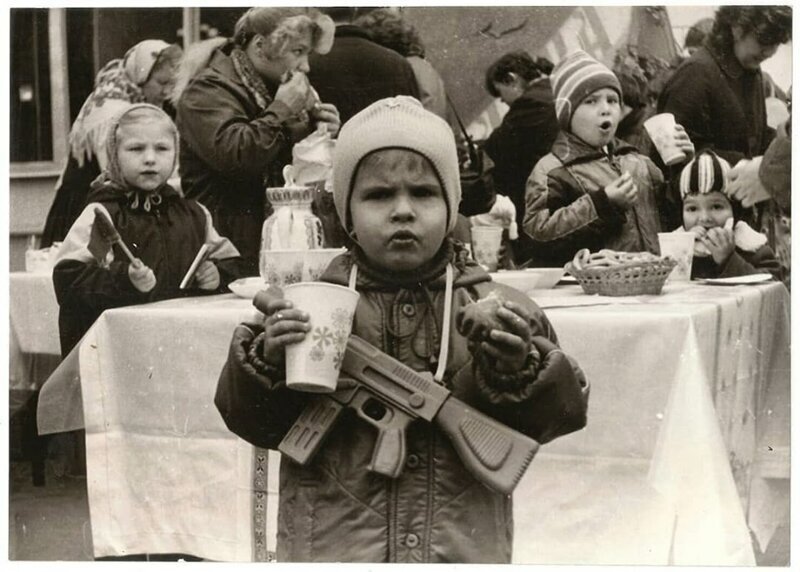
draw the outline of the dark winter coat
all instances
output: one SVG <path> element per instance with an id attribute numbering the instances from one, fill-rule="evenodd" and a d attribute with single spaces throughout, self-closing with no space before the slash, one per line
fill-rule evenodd
<path id="1" fill-rule="evenodd" d="M 704 46 L 698 50 L 676 70 L 665 86 L 659 97 L 657 111 L 673 113 L 677 123 L 684 127 L 698 151 L 709 148 L 735 166 L 740 159 L 762 155 L 775 133 L 767 124 L 763 79 L 760 70 L 750 71 L 743 68 L 731 51 L 720 51 Z"/>
<path id="2" fill-rule="evenodd" d="M 399 95 L 409 95 L 419 99 L 420 95 L 413 69 L 403 56 L 370 40 L 367 33 L 359 27 L 351 25 L 337 25 L 332 49 L 326 55 L 312 54 L 309 58 L 310 71 L 308 77 L 323 102 L 335 104 L 343 124 L 358 112 L 378 100 Z"/>
<path id="3" fill-rule="evenodd" d="M 494 179 L 497 193 L 510 197 L 516 208 L 517 224 L 522 225 L 525 212 L 525 199 L 526 183 L 535 165 L 541 158 L 549 153 L 559 131 L 558 121 L 556 117 L 552 90 L 549 78 L 542 78 L 533 82 L 520 97 L 511 104 L 501 123 L 491 134 L 485 144 L 484 149 L 495 164 Z"/>
<path id="4" fill-rule="evenodd" d="M 409 562 L 510 562 L 513 536 L 512 498 L 488 489 L 466 469 L 447 437 L 435 426 L 419 419 L 409 425 L 406 439 L 407 463 L 398 479 L 390 479 L 367 470 L 377 438 L 374 429 L 355 415 L 340 418 L 327 441 L 307 467 L 281 459 L 278 528 L 278 561 Z M 454 396 L 502 422 L 542 442 L 585 426 L 588 387 L 579 368 L 557 348 L 557 338 L 545 315 L 529 298 L 504 285 L 493 283 L 483 270 L 462 258 L 455 271 L 448 359 L 444 381 Z M 435 370 L 442 324 L 445 281 L 443 269 L 450 255 L 419 275 L 418 281 L 400 287 L 359 263 L 357 289 L 361 293 L 352 332 L 418 371 Z M 260 326 L 237 328 L 226 365 L 220 378 L 215 402 L 230 430 L 259 447 L 275 448 L 306 403 L 306 394 L 288 390 L 278 369 L 271 377 L 248 362 L 247 351 Z M 473 355 L 454 325 L 459 308 L 495 290 L 524 306 L 530 314 L 536 345 L 549 365 L 525 370 L 511 377 L 503 390 L 485 359 Z M 334 260 L 322 280 L 346 285 L 353 259 L 349 253 Z M 555 394 L 570 397 L 556 405 Z"/>
<path id="5" fill-rule="evenodd" d="M 291 163 L 292 138 L 285 124 L 293 114 L 282 102 L 272 102 L 263 114 L 240 79 L 228 54 L 229 46 L 214 52 L 208 66 L 195 77 L 184 90 L 177 104 L 177 123 L 181 137 L 180 166 L 181 184 L 186 196 L 197 200 L 208 208 L 218 231 L 232 241 L 247 264 L 249 275 L 257 275 L 262 223 L 272 210 L 265 196 L 265 186 L 280 186 L 284 183 L 280 172 L 285 164 Z"/>
<path id="6" fill-rule="evenodd" d="M 711 278 L 724 278 L 763 273 L 770 273 L 778 280 L 782 279 L 783 270 L 773 251 L 767 244 L 754 251 L 747 251 L 737 247 L 725 263 L 718 266 L 711 256 L 694 257 L 692 263 L 692 271 L 691 275 L 692 279 Z"/>
<path id="7" fill-rule="evenodd" d="M 522 228 L 532 240 L 535 266 L 561 266 L 572 259 L 578 250 L 586 248 L 593 252 L 606 248 L 619 251 L 633 252 L 646 251 L 658 253 L 657 234 L 660 230 L 659 205 L 663 190 L 663 176 L 651 160 L 638 153 L 635 147 L 615 138 L 608 146 L 608 154 L 587 144 L 571 133 L 562 130 L 554 143 L 551 152 L 538 162 L 527 182 L 525 216 Z M 626 172 L 630 173 L 638 189 L 638 200 L 632 208 L 624 210 L 613 205 L 603 189 Z"/>
<path id="8" fill-rule="evenodd" d="M 668 81 L 659 97 L 656 111 L 673 113 L 677 123 L 685 128 L 697 151 L 709 148 L 733 165 L 742 159 L 763 155 L 775 133 L 767 124 L 763 76 L 760 70 L 750 71 L 743 68 L 732 51 L 703 46 L 679 67 Z M 670 180 L 664 208 L 666 222 L 670 227 L 681 222 L 681 204 L 678 182 L 681 165 L 664 169 Z M 654 151 L 651 155 L 661 167 L 660 159 Z"/>
<path id="9" fill-rule="evenodd" d="M 131 209 L 125 196 L 118 192 L 105 190 L 90 192 L 87 206 L 71 228 L 60 249 L 53 276 L 56 297 L 60 307 L 59 322 L 62 355 L 66 356 L 104 310 L 112 308 L 173 298 L 226 291 L 226 285 L 241 275 L 241 262 L 237 251 L 230 242 L 215 231 L 208 211 L 195 201 L 185 199 L 166 185 L 161 192 L 162 202 L 147 212 L 142 209 Z M 98 206 L 106 211 L 122 239 L 134 255 L 154 272 L 158 284 L 149 292 L 143 294 L 133 286 L 128 275 L 129 259 L 116 243 L 109 254 L 98 261 L 96 252 L 102 242 L 95 224 L 94 208 Z M 178 286 L 204 242 L 211 246 L 210 259 L 216 264 L 220 274 L 220 289 L 216 292 L 189 288 L 180 291 Z"/>

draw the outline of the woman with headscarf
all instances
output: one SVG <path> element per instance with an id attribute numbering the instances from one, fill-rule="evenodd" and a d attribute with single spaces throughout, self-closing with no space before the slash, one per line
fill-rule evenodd
<path id="1" fill-rule="evenodd" d="M 176 96 L 177 122 L 181 136 L 180 169 L 182 187 L 187 197 L 197 199 L 211 211 L 215 227 L 238 248 L 252 276 L 257 274 L 262 222 L 272 209 L 265 197 L 265 187 L 283 185 L 282 167 L 292 162 L 291 147 L 321 126 L 335 135 L 341 122 L 334 105 L 320 102 L 306 75 L 309 70 L 308 57 L 311 52 L 324 53 L 329 51 L 333 41 L 334 25 L 331 19 L 312 8 L 284 8 L 260 7 L 250 9 L 237 21 L 231 41 L 208 43 L 208 54 L 192 55 L 189 69 L 180 73 L 189 80 L 178 80 L 186 87 Z"/>
<path id="2" fill-rule="evenodd" d="M 138 43 L 128 50 L 123 58 L 111 60 L 97 73 L 93 91 L 86 99 L 70 131 L 69 138 L 70 153 L 67 164 L 56 186 L 56 195 L 47 217 L 41 241 L 42 248 L 63 239 L 85 206 L 87 194 L 91 184 L 107 166 L 104 146 L 110 121 L 129 105 L 143 102 L 161 106 L 171 92 L 175 73 L 183 52 L 179 46 L 160 40 L 149 39 Z"/>

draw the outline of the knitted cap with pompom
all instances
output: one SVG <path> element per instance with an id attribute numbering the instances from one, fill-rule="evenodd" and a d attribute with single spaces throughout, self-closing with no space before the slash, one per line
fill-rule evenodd
<path id="1" fill-rule="evenodd" d="M 714 191 L 726 193 L 726 175 L 731 168 L 728 162 L 711 151 L 705 150 L 692 159 L 682 170 L 679 183 L 681 199 L 685 198 L 690 193 L 696 193 L 703 194 Z"/>
<path id="2" fill-rule="evenodd" d="M 378 150 L 394 148 L 407 149 L 418 153 L 427 158 L 433 166 L 442 185 L 448 212 L 447 228 L 449 232 L 454 228 L 461 199 L 461 190 L 458 159 L 453 131 L 442 118 L 426 110 L 418 100 L 409 96 L 398 96 L 377 101 L 356 114 L 341 127 L 334 151 L 333 169 L 334 187 L 334 203 L 339 217 L 345 229 L 349 231 L 352 226 L 350 219 L 349 206 L 355 176 L 360 163 L 367 155 Z"/>
<path id="3" fill-rule="evenodd" d="M 620 82 L 614 73 L 607 67 L 582 50 L 578 50 L 564 58 L 554 67 L 551 77 L 552 90 L 555 98 L 555 106 L 557 118 L 562 129 L 569 131 L 571 118 L 576 109 L 585 98 L 592 93 L 602 88 L 609 88 L 615 90 L 621 99 L 622 93 Z"/>

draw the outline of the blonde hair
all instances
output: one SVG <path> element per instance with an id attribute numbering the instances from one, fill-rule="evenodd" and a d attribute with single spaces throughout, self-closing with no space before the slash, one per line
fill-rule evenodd
<path id="1" fill-rule="evenodd" d="M 118 149 L 120 141 L 119 132 L 122 127 L 134 127 L 150 121 L 156 121 L 164 123 L 172 135 L 174 147 L 173 171 L 178 159 L 179 145 L 178 130 L 171 118 L 161 108 L 145 103 L 138 103 L 129 107 L 118 115 L 110 129 L 106 143 L 106 149 L 108 160 L 108 168 L 110 179 L 119 182 L 123 180 L 119 163 Z"/>
<path id="2" fill-rule="evenodd" d="M 267 57 L 276 58 L 282 55 L 292 41 L 309 33 L 311 34 L 313 51 L 324 54 L 328 52 L 333 42 L 334 25 L 332 20 L 315 8 L 253 7 L 246 11 L 237 22 L 234 29 L 233 42 L 244 49 L 257 34 L 263 36 L 267 42 Z"/>

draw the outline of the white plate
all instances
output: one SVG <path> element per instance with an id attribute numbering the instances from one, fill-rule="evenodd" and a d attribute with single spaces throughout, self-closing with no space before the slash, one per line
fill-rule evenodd
<path id="1" fill-rule="evenodd" d="M 229 289 L 236 295 L 243 298 L 252 299 L 259 291 L 267 289 L 268 285 L 261 277 L 249 277 L 239 279 L 233 282 L 228 285 Z"/>
<path id="2" fill-rule="evenodd" d="M 741 285 L 762 283 L 773 279 L 772 275 L 768 273 L 762 273 L 758 274 L 711 279 L 703 279 L 704 284 L 719 285 Z"/>
<path id="3" fill-rule="evenodd" d="M 552 289 L 565 273 L 564 268 L 532 268 L 522 270 L 513 270 L 496 272 L 491 274 L 493 281 L 508 285 L 524 292 L 533 289 Z"/>

